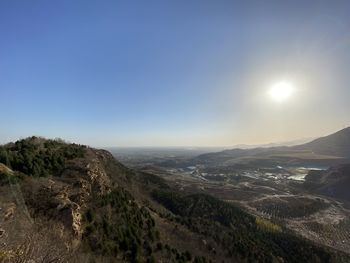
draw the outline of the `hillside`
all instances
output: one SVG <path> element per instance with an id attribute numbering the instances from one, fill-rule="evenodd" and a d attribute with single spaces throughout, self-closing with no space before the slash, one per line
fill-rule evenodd
<path id="1" fill-rule="evenodd" d="M 59 140 L 48 140 L 36 137 L 32 137 L 0 147 L 0 245 L 0 262 L 108 262 L 285 262 L 348 262 L 349 257 L 344 254 L 316 244 L 296 236 L 274 222 L 253 216 L 233 205 L 204 194 L 185 194 L 177 192 L 161 178 L 155 175 L 132 171 L 114 159 L 109 152 L 75 144 L 69 144 Z"/>
<path id="2" fill-rule="evenodd" d="M 314 171 L 310 172 L 306 177 L 306 181 L 305 183 L 308 188 L 318 193 L 345 201 L 350 202 L 350 194 L 349 190 L 350 182 L 350 164 L 346 164 L 342 165 L 336 166 L 324 171 Z"/>
<path id="3" fill-rule="evenodd" d="M 294 147 L 296 149 L 304 150 L 308 150 L 318 154 L 336 156 L 341 157 L 350 158 L 350 127 L 348 127 L 335 133 L 321 138 L 316 139 L 311 142 L 301 145 Z"/>

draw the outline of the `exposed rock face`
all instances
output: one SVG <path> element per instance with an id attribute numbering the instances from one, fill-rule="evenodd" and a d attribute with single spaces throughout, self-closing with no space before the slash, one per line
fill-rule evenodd
<path id="1" fill-rule="evenodd" d="M 52 219 L 58 220 L 60 222 L 65 226 L 72 229 L 73 233 L 78 236 L 81 234 L 80 225 L 81 216 L 80 213 L 81 207 L 78 203 L 71 201 L 70 196 L 73 190 L 69 185 L 65 185 L 61 182 L 53 182 L 52 180 L 42 179 L 38 185 L 33 185 L 39 182 L 30 182 L 23 186 L 26 203 L 28 206 L 34 217 L 40 214 Z M 31 188 L 33 192 L 29 192 Z"/>
<path id="2" fill-rule="evenodd" d="M 108 194 L 117 183 L 119 176 L 123 174 L 126 168 L 115 160 L 110 153 L 103 150 L 97 150 L 85 147 L 84 157 L 76 157 L 65 161 L 63 170 L 48 177 L 36 177 L 26 176 L 17 184 L 15 180 L 11 182 L 5 178 L 1 185 L 0 222 L 0 251 L 12 251 L 19 246 L 27 247 L 31 255 L 20 254 L 26 262 L 33 258 L 37 262 L 48 262 L 44 258 L 62 258 L 75 250 L 79 248 L 85 227 L 83 223 L 83 216 L 94 198 Z M 18 171 L 13 171 L 6 166 L 0 163 L 0 172 L 9 176 L 21 176 Z M 15 255 L 9 254 L 7 258 Z"/>
<path id="3" fill-rule="evenodd" d="M 13 175 L 13 171 L 5 165 L 1 163 L 0 164 L 0 172 L 3 172 L 11 175 L 12 173 Z"/>
<path id="4" fill-rule="evenodd" d="M 4 215 L 4 221 L 8 221 L 9 220 L 14 216 L 16 208 L 16 204 L 15 203 L 11 203 L 6 209 Z"/>
<path id="5" fill-rule="evenodd" d="M 81 237 L 83 231 L 81 225 L 82 215 L 88 205 L 88 203 L 93 194 L 102 195 L 109 193 L 112 185 L 111 180 L 106 171 L 104 165 L 105 161 L 111 157 L 103 151 L 88 149 L 85 158 L 72 160 L 67 163 L 66 167 L 60 176 L 48 178 L 42 178 L 38 180 L 31 180 L 22 186 L 26 202 L 32 212 L 33 215 L 40 214 L 60 222 L 67 228 L 71 229 L 73 233 L 77 238 Z"/>
<path id="6" fill-rule="evenodd" d="M 60 211 L 62 216 L 61 219 L 64 223 L 72 228 L 73 232 L 76 236 L 81 236 L 82 232 L 81 227 L 81 221 L 82 219 L 80 206 L 79 206 L 74 203 L 71 203 L 73 204 L 66 207 Z"/>
<path id="7" fill-rule="evenodd" d="M 94 150 L 89 149 L 87 152 L 87 158 L 82 159 L 70 161 L 61 176 L 61 178 L 67 178 L 76 179 L 82 189 L 85 193 L 91 192 L 91 190 L 95 190 L 96 194 L 103 195 L 109 192 L 111 187 L 111 181 L 109 176 L 108 176 L 104 166 L 104 159 L 109 157 L 106 157 L 104 151 Z"/>

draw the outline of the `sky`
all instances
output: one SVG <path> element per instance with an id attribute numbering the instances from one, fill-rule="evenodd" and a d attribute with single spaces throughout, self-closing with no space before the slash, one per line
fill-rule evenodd
<path id="1" fill-rule="evenodd" d="M 350 125 L 350 28 L 350 1 L 261 1 L 189 0 L 91 1 L 87 0 L 33 1 L 2 0 L 0 6 L 0 144 L 33 135 L 55 138 L 59 137 L 69 141 L 100 147 L 115 146 L 226 146 L 238 144 L 259 144 L 292 140 L 326 135 Z M 293 94 L 283 102 L 275 102 L 268 93 L 272 86 L 282 81 L 293 86 Z"/>

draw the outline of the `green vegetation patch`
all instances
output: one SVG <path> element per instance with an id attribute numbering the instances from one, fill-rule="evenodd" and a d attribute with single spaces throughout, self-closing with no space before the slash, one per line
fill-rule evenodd
<path id="1" fill-rule="evenodd" d="M 155 242 L 159 240 L 159 233 L 155 228 L 155 222 L 148 210 L 144 207 L 139 207 L 132 196 L 125 190 L 121 188 L 117 188 L 108 194 L 95 200 L 94 207 L 87 210 L 84 217 L 85 225 L 85 231 L 83 239 L 89 249 L 95 253 L 105 256 L 115 257 L 132 262 L 145 262 L 145 259 L 152 263 L 154 257 L 153 252 L 156 248 Z"/>
<path id="2" fill-rule="evenodd" d="M 37 137 L 31 137 L 19 141 L 2 146 L 0 146 L 0 162 L 6 165 L 15 171 L 18 171 L 27 175 L 37 177 L 44 177 L 50 175 L 57 175 L 64 169 L 66 161 L 81 157 L 83 157 L 87 147 L 75 144 L 67 144 L 60 140 L 48 140 Z"/>

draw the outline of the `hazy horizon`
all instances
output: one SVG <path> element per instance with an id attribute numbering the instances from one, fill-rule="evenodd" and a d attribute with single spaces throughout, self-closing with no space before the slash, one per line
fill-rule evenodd
<path id="1" fill-rule="evenodd" d="M 201 146 L 193 145 L 146 145 L 148 144 L 142 145 L 95 145 L 87 143 L 83 143 L 75 141 L 72 141 L 68 139 L 60 137 L 51 137 L 43 136 L 36 134 L 31 135 L 22 137 L 15 138 L 9 141 L 0 142 L 0 146 L 1 145 L 17 141 L 18 140 L 25 139 L 32 136 L 47 139 L 62 140 L 68 143 L 77 143 L 86 145 L 92 147 L 104 149 L 117 149 L 115 148 L 124 149 L 207 149 L 229 149 L 238 148 L 247 149 L 252 148 L 261 147 L 286 146 L 291 146 L 306 143 L 318 138 L 329 135 L 331 134 L 326 134 L 322 136 L 315 137 L 303 138 L 293 140 L 283 141 L 279 141 L 256 144 L 242 143 L 230 145 L 199 145 Z"/>
<path id="2" fill-rule="evenodd" d="M 350 74 L 350 34 L 349 1 L 198 1 L 56 1 L 8 1 L 0 3 L 0 88 L 2 101 L 0 105 L 0 144 L 37 134 L 49 138 L 62 138 L 68 141 L 99 147 L 229 147 L 239 144 L 257 145 L 325 136 L 350 125 Z"/>

